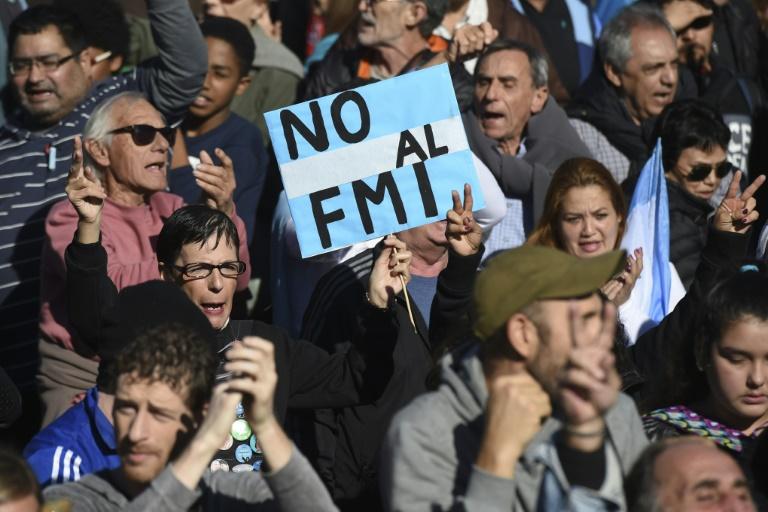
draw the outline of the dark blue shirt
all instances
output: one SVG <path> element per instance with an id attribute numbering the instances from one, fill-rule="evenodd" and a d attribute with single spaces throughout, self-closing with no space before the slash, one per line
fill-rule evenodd
<path id="1" fill-rule="evenodd" d="M 253 124 L 232 112 L 223 124 L 207 133 L 196 137 L 184 136 L 191 161 L 198 162 L 200 150 L 206 150 L 216 165 L 222 164 L 214 152 L 215 147 L 221 148 L 232 160 L 237 183 L 234 198 L 238 215 L 245 224 L 249 246 L 252 241 L 257 207 L 261 196 L 266 176 L 267 157 L 259 129 Z M 170 191 L 184 198 L 185 202 L 192 204 L 200 201 L 202 190 L 196 185 L 191 165 L 170 171 L 168 175 Z"/>

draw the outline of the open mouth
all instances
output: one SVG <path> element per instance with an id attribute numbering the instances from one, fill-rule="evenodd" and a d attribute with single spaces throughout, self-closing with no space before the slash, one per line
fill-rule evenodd
<path id="1" fill-rule="evenodd" d="M 579 242 L 579 246 L 582 251 L 586 253 L 592 253 L 598 251 L 601 245 L 600 242 L 594 241 L 588 242 Z"/>
<path id="2" fill-rule="evenodd" d="M 29 99 L 38 101 L 46 99 L 53 96 L 53 91 L 49 90 L 26 90 L 26 94 Z"/>
<path id="3" fill-rule="evenodd" d="M 503 125 L 505 122 L 505 117 L 502 113 L 484 111 L 480 117 L 481 124 L 486 127 L 493 126 Z"/>
<path id="4" fill-rule="evenodd" d="M 193 105 L 199 107 L 204 107 L 210 104 L 211 103 L 211 99 L 205 96 L 201 95 L 198 95 L 193 102 Z"/>
<path id="5" fill-rule="evenodd" d="M 151 172 L 163 173 L 165 170 L 166 162 L 162 161 L 160 162 L 154 162 L 146 166 L 145 165 L 145 169 Z"/>
<path id="6" fill-rule="evenodd" d="M 223 314 L 224 310 L 224 303 L 216 303 L 209 302 L 205 303 L 201 303 L 201 307 L 204 313 L 208 315 L 218 315 Z"/>
<path id="7" fill-rule="evenodd" d="M 504 115 L 500 113 L 487 111 L 484 111 L 481 116 L 482 119 L 501 119 L 505 116 Z"/>

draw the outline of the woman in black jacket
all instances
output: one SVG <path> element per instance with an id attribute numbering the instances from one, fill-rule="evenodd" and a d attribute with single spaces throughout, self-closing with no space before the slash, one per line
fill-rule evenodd
<path id="1" fill-rule="evenodd" d="M 721 180 L 734 170 L 727 158 L 727 150 L 731 135 L 720 114 L 713 108 L 697 100 L 686 100 L 670 104 L 662 113 L 657 127 L 662 144 L 662 159 L 667 180 L 670 229 L 670 257 L 687 291 L 692 284 L 707 237 L 708 218 L 714 209 L 710 203 L 720 186 Z"/>

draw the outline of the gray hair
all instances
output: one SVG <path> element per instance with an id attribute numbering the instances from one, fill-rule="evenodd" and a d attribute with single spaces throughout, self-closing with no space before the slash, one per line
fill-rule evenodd
<path id="1" fill-rule="evenodd" d="M 676 34 L 661 10 L 655 5 L 640 2 L 628 6 L 619 12 L 604 28 L 598 43 L 599 54 L 603 62 L 606 63 L 619 72 L 624 72 L 627 63 L 632 56 L 632 45 L 631 40 L 633 30 L 638 27 L 662 29 L 668 31 L 674 42 Z"/>
<path id="2" fill-rule="evenodd" d="M 112 110 L 118 103 L 127 102 L 127 108 L 141 101 L 148 101 L 146 97 L 141 93 L 137 91 L 126 91 L 111 97 L 98 104 L 93 111 L 84 128 L 82 136 L 83 141 L 88 140 L 95 140 L 107 146 L 111 145 L 112 135 L 110 131 L 114 129 L 112 115 Z M 103 172 L 85 149 L 83 151 L 84 165 L 89 166 L 99 175 Z"/>
<path id="3" fill-rule="evenodd" d="M 535 88 L 540 88 L 546 86 L 548 82 L 548 63 L 547 59 L 543 53 L 537 49 L 523 42 L 507 39 L 497 39 L 487 47 L 478 58 L 475 68 L 475 78 L 483 61 L 489 56 L 496 52 L 508 50 L 519 51 L 525 54 L 529 61 L 532 81 Z"/>

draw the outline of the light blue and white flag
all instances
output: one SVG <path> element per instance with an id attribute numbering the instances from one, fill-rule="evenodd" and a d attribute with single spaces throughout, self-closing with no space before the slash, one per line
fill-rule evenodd
<path id="1" fill-rule="evenodd" d="M 440 65 L 270 112 L 265 116 L 300 245 L 303 258 L 443 219 L 446 211 L 452 208 L 451 189 L 462 193 L 464 182 L 472 186 L 475 209 L 483 208 L 484 201 L 447 66 Z"/>
<path id="2" fill-rule="evenodd" d="M 620 246 L 630 254 L 637 248 L 643 248 L 643 271 L 635 286 L 630 298 L 620 309 L 620 316 L 632 344 L 644 332 L 656 325 L 673 310 L 678 301 L 685 295 L 685 290 L 674 266 L 669 260 L 670 244 L 669 207 L 666 181 L 663 168 L 661 141 L 659 140 L 650 158 L 643 168 L 637 182 L 629 207 L 626 232 Z"/>

